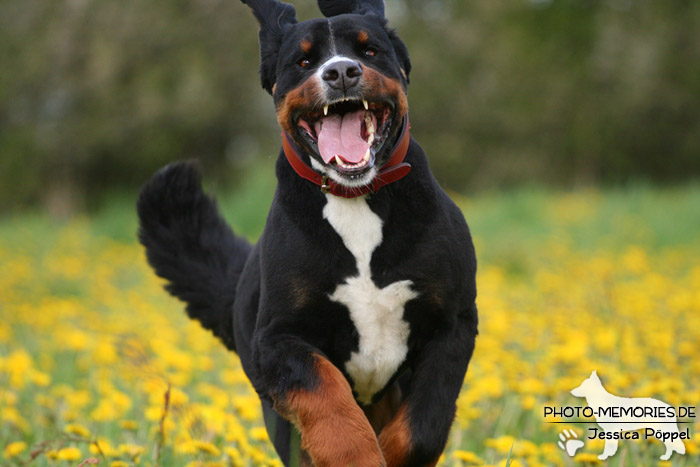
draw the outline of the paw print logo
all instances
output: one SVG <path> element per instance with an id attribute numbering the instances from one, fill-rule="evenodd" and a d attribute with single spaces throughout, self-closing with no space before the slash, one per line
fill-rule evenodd
<path id="1" fill-rule="evenodd" d="M 564 429 L 559 435 L 560 440 L 557 445 L 563 450 L 572 458 L 580 448 L 584 446 L 584 442 L 578 439 L 576 433 L 572 430 Z"/>

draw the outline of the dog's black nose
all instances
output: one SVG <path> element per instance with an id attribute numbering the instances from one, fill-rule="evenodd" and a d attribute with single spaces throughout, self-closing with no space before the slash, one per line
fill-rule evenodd
<path id="1" fill-rule="evenodd" d="M 330 86 L 335 89 L 346 91 L 356 85 L 357 85 L 363 72 L 361 67 L 357 62 L 350 60 L 341 60 L 328 65 L 323 72 L 322 78 Z"/>

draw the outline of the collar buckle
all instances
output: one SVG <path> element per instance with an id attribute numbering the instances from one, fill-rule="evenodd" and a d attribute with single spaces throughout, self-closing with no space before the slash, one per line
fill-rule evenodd
<path id="1" fill-rule="evenodd" d="M 320 186 L 322 193 L 327 194 L 328 194 L 330 189 L 330 185 L 328 183 L 328 177 L 327 175 L 323 175 L 321 179 L 321 186 Z"/>

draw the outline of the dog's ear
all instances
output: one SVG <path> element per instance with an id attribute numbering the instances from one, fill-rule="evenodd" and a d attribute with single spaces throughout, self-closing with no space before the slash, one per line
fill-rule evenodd
<path id="1" fill-rule="evenodd" d="M 398 60 L 399 64 L 403 70 L 405 74 L 406 83 L 409 83 L 410 81 L 409 77 L 411 69 L 411 62 L 409 56 L 408 49 L 404 42 L 400 39 L 393 29 L 387 31 Z"/>
<path id="2" fill-rule="evenodd" d="M 273 89 L 276 79 L 277 58 L 283 37 L 288 28 L 297 23 L 295 8 L 291 5 L 275 0 L 241 0 L 250 7 L 260 26 L 259 35 L 261 63 L 260 68 L 260 74 L 262 86 L 268 93 L 273 94 Z"/>
<path id="3" fill-rule="evenodd" d="M 361 14 L 372 14 L 385 19 L 385 11 L 384 0 L 318 0 L 318 6 L 324 16 L 329 17 L 350 13 Z"/>

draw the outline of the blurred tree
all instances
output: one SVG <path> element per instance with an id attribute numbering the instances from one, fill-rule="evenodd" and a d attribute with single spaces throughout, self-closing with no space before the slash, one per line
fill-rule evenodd
<path id="1" fill-rule="evenodd" d="M 414 64 L 410 97 L 414 133 L 426 148 L 438 178 L 452 189 L 480 189 L 532 182 L 560 185 L 620 182 L 639 177 L 659 181 L 681 180 L 700 175 L 700 40 L 700 2 L 687 0 L 522 0 L 510 2 L 486 0 L 387 0 L 389 18 L 409 46 Z M 136 187 L 156 168 L 178 158 L 199 157 L 221 177 L 231 178 L 246 159 L 275 156 L 279 144 L 271 100 L 259 87 L 257 27 L 248 9 L 236 0 L 34 0 L 4 0 L 0 10 L 0 209 L 42 202 L 57 213 L 71 211 L 107 188 Z M 300 20 L 318 16 L 313 1 L 296 1 Z"/>

